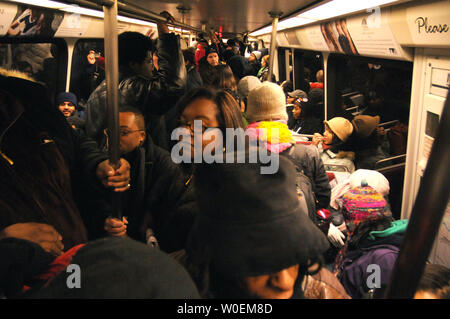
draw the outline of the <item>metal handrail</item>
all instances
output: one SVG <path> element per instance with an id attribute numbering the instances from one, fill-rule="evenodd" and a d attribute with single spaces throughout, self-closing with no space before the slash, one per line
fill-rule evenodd
<path id="1" fill-rule="evenodd" d="M 389 166 L 383 167 L 376 169 L 375 170 L 381 173 L 384 171 L 389 170 L 395 168 L 401 167 L 405 167 L 406 163 L 404 162 L 396 164 L 394 164 Z"/>
<path id="2" fill-rule="evenodd" d="M 400 155 L 394 156 L 385 158 L 376 162 L 375 165 L 376 168 L 378 164 L 379 164 L 393 160 L 402 158 L 406 158 L 406 154 L 402 154 Z"/>
<path id="3" fill-rule="evenodd" d="M 393 270 L 391 274 L 391 280 L 388 286 L 384 297 L 388 299 L 395 298 L 412 298 L 414 295 L 422 276 L 428 256 L 432 250 L 435 239 L 440 227 L 449 199 L 450 177 L 450 167 L 448 164 L 450 160 L 450 101 L 448 94 L 442 113 L 439 127 L 423 177 L 421 181 L 420 185 L 402 245 Z"/>
<path id="4" fill-rule="evenodd" d="M 395 124 L 396 123 L 400 121 L 396 120 L 392 120 L 394 121 L 390 121 L 378 124 L 377 126 L 379 127 L 383 127 L 387 125 Z"/>
<path id="5" fill-rule="evenodd" d="M 105 61 L 105 75 L 107 90 L 106 98 L 107 104 L 108 143 L 108 151 L 111 164 L 117 169 L 119 166 L 120 157 L 119 142 L 119 120 L 118 107 L 119 99 L 118 88 L 119 84 L 118 51 L 117 20 L 117 3 L 112 6 L 103 6 L 104 16 L 104 22 L 105 26 L 104 31 Z M 121 220 L 122 219 L 121 204 L 121 194 L 112 192 L 111 198 L 112 202 L 113 216 Z M 117 2 L 116 0 L 112 2 Z"/>

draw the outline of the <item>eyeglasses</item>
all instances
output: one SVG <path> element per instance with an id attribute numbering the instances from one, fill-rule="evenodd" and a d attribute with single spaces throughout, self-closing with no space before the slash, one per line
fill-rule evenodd
<path id="1" fill-rule="evenodd" d="M 177 126 L 180 127 L 188 128 L 193 134 L 194 132 L 194 127 L 195 127 L 194 123 L 190 123 L 185 121 L 178 121 Z M 201 128 L 202 135 L 206 130 L 210 128 L 215 128 L 217 129 L 221 127 L 210 127 L 204 126 L 202 123 Z"/>
<path id="2" fill-rule="evenodd" d="M 127 136 L 132 133 L 136 132 L 145 131 L 141 129 L 142 130 L 134 130 L 130 131 L 124 130 L 125 131 L 120 130 L 119 133 L 120 136 L 123 137 Z"/>
<path id="3" fill-rule="evenodd" d="M 145 131 L 142 129 L 140 130 L 130 130 L 132 131 L 124 130 L 119 130 L 119 133 L 120 137 L 124 137 L 127 136 L 132 133 L 136 132 Z M 104 129 L 103 131 L 107 138 L 109 138 L 108 129 Z"/>

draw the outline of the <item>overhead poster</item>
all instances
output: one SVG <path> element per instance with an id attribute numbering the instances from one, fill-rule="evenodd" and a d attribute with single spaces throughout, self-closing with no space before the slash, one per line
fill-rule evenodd
<path id="1" fill-rule="evenodd" d="M 404 57 L 404 51 L 396 40 L 390 27 L 388 21 L 387 13 L 374 9 L 374 12 L 368 10 L 367 14 L 363 14 L 349 18 L 342 18 L 321 23 L 317 25 L 306 27 L 304 32 L 313 50 L 334 52 L 355 55 L 359 55 L 376 56 L 392 58 L 400 58 Z"/>
<path id="2" fill-rule="evenodd" d="M 6 31 L 5 36 L 10 37 L 32 37 L 36 36 L 45 37 L 53 37 L 63 18 L 63 13 L 61 13 L 37 7 L 17 6 L 16 14 Z"/>

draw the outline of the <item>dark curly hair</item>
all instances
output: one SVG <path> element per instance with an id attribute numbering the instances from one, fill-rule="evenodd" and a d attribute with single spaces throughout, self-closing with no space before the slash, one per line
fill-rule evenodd
<path id="1" fill-rule="evenodd" d="M 156 49 L 155 45 L 150 38 L 138 32 L 124 32 L 118 36 L 119 56 L 119 66 L 128 66 L 129 62 L 143 63 L 147 56 L 147 51 L 153 53 Z"/>

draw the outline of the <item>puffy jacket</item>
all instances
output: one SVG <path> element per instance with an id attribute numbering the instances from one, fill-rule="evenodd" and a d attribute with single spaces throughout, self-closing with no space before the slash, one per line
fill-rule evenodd
<path id="1" fill-rule="evenodd" d="M 314 193 L 317 201 L 316 206 L 318 208 L 326 208 L 329 206 L 331 194 L 331 189 L 328 177 L 325 171 L 323 163 L 319 155 L 317 148 L 311 145 L 297 144 L 282 152 L 281 154 L 290 158 L 296 166 L 300 167 L 312 183 Z"/>
<path id="2" fill-rule="evenodd" d="M 135 107 L 141 110 L 145 117 L 147 126 L 150 134 L 156 143 L 167 141 L 164 122 L 161 117 L 170 110 L 184 93 L 186 82 L 186 70 L 180 44 L 179 37 L 173 34 L 163 34 L 159 37 L 158 44 L 158 62 L 159 68 L 150 79 L 134 74 L 128 67 L 121 67 L 119 78 L 119 91 L 120 103 L 124 103 Z M 104 146 L 105 140 L 103 129 L 107 128 L 106 83 L 106 79 L 94 91 L 89 98 L 87 106 L 86 133 L 100 144 L 100 146 Z"/>

